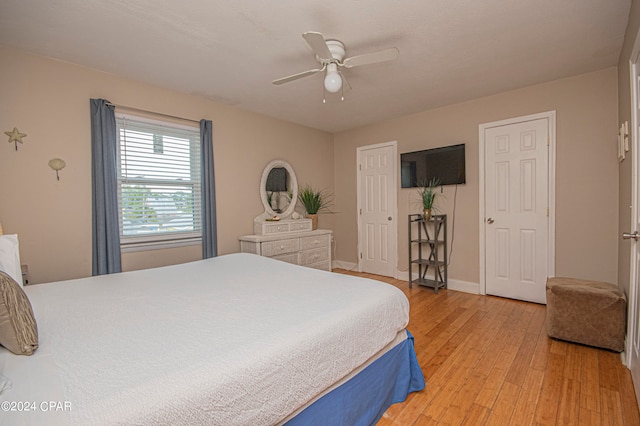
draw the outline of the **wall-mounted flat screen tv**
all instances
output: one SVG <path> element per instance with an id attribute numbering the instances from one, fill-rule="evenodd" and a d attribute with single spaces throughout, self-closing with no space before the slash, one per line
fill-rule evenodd
<path id="1" fill-rule="evenodd" d="M 439 180 L 440 185 L 445 185 L 462 184 L 466 183 L 465 166 L 465 144 L 458 144 L 449 146 L 441 147 L 419 151 L 404 153 L 401 154 L 401 188 L 419 187 L 428 184 L 431 180 L 435 178 Z"/>

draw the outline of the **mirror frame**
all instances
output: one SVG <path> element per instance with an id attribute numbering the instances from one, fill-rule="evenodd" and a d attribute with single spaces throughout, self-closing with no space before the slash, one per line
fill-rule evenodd
<path id="1" fill-rule="evenodd" d="M 297 203 L 298 189 L 297 179 L 292 167 L 289 163 L 283 160 L 274 160 L 268 163 L 263 171 L 260 183 L 260 197 L 265 210 L 264 216 L 269 217 L 278 216 L 282 219 L 288 219 L 294 211 Z M 266 185 L 267 179 L 272 169 L 276 168 L 285 168 L 289 174 L 292 197 L 290 204 L 284 212 L 280 213 L 276 213 L 269 204 L 267 196 Z"/>

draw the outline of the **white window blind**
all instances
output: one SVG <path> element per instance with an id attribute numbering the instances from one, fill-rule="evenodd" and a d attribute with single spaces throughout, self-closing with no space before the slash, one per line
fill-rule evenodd
<path id="1" fill-rule="evenodd" d="M 128 115 L 117 114 L 116 121 L 119 142 L 118 161 L 118 197 L 120 217 L 120 230 L 121 244 L 123 248 L 151 244 L 168 245 L 195 240 L 199 241 L 201 237 L 201 188 L 199 128 L 155 121 Z"/>

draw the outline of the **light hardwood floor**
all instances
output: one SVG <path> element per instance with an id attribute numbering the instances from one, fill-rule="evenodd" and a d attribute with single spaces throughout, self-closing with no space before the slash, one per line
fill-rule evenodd
<path id="1" fill-rule="evenodd" d="M 418 360 L 426 380 L 426 389 L 410 395 L 405 402 L 392 405 L 378 422 L 379 426 L 432 425 L 640 425 L 640 417 L 629 370 L 623 366 L 619 353 L 550 339 L 545 332 L 545 306 L 490 296 L 475 295 L 443 289 L 437 295 L 430 289 L 414 285 L 410 290 L 407 282 L 385 277 L 334 270 L 338 272 L 368 277 L 389 283 L 401 289 L 410 300 L 410 321 L 408 329 L 413 335 Z"/>

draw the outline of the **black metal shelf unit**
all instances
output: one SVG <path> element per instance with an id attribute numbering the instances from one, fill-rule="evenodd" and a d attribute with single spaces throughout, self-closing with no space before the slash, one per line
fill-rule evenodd
<path id="1" fill-rule="evenodd" d="M 433 215 L 427 220 L 420 214 L 409 214 L 408 221 L 409 287 L 415 282 L 419 285 L 433 288 L 436 294 L 440 288 L 447 288 L 447 220 L 446 215 Z M 413 272 L 416 264 L 418 275 L 414 280 Z"/>

